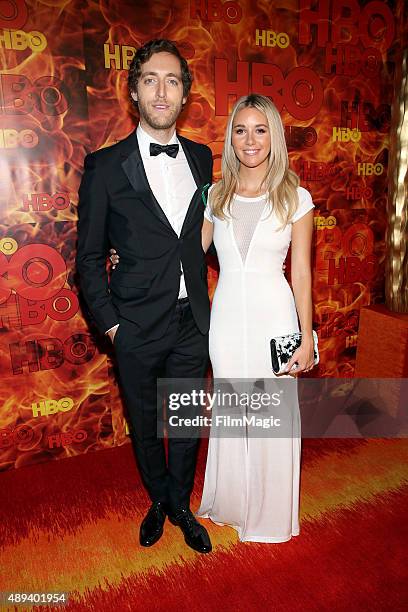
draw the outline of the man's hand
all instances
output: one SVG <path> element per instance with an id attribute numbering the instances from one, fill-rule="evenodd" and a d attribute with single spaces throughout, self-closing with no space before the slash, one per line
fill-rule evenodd
<path id="1" fill-rule="evenodd" d="M 112 269 L 115 269 L 117 264 L 119 263 L 119 256 L 114 248 L 111 248 L 109 252 L 110 253 L 110 257 L 109 258 L 112 264 Z"/>

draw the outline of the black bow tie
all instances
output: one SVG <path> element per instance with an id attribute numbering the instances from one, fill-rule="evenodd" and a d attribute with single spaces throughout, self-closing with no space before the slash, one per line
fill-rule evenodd
<path id="1" fill-rule="evenodd" d="M 155 143 L 150 143 L 150 156 L 156 156 L 163 152 L 175 159 L 179 150 L 179 144 L 162 145 Z"/>

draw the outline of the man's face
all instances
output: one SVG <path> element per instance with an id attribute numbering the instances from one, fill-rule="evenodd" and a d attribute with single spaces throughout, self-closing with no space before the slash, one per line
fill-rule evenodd
<path id="1" fill-rule="evenodd" d="M 141 68 L 141 74 L 138 81 L 136 92 L 132 92 L 131 96 L 138 104 L 141 121 L 156 130 L 168 129 L 174 126 L 186 99 L 183 95 L 183 88 L 180 62 L 178 58 L 169 52 L 160 52 L 154 54 Z"/>

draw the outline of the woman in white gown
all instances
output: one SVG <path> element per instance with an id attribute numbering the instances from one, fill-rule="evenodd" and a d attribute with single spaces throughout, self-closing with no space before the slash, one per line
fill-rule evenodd
<path id="1" fill-rule="evenodd" d="M 271 365 L 270 338 L 299 331 L 298 315 L 303 342 L 288 364 L 286 377 L 313 368 L 312 310 L 310 256 L 314 206 L 309 192 L 299 186 L 298 177 L 290 170 L 282 123 L 276 108 L 268 98 L 252 94 L 236 102 L 228 123 L 222 161 L 222 179 L 210 188 L 203 227 L 203 247 L 205 251 L 213 240 L 218 255 L 220 274 L 212 305 L 210 332 L 210 355 L 214 379 L 270 379 L 274 377 Z M 245 434 L 239 437 L 224 437 L 210 436 L 203 494 L 197 516 L 236 528 L 241 541 L 284 542 L 299 533 L 300 422 L 297 400 L 292 416 L 293 428 L 289 437 L 252 437 Z M 291 241 L 291 274 L 294 296 L 283 274 L 282 267 Z"/>

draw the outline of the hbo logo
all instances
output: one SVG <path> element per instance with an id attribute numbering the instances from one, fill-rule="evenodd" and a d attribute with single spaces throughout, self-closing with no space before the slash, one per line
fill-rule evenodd
<path id="1" fill-rule="evenodd" d="M 54 414 L 58 412 L 66 412 L 70 411 L 73 407 L 74 403 L 72 399 L 68 397 L 64 397 L 59 400 L 55 400 L 51 399 L 32 403 L 32 409 L 33 417 L 42 416 L 48 416 Z"/>

